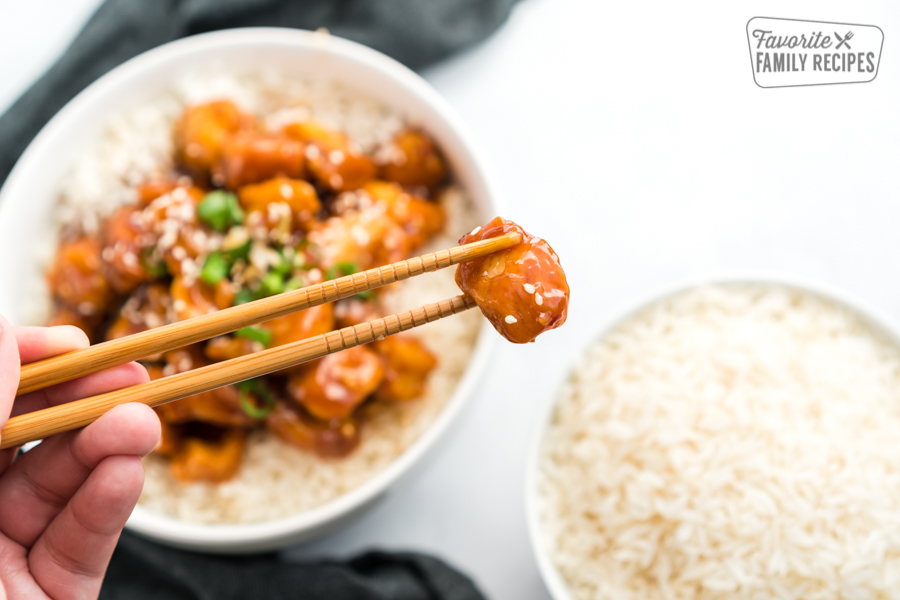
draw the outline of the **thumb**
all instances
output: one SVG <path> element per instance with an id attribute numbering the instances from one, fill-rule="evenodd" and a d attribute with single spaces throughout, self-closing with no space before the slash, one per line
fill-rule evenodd
<path id="1" fill-rule="evenodd" d="M 16 394 L 19 383 L 20 371 L 20 361 L 17 343 L 12 325 L 0 314 L 0 429 L 4 426 L 10 413 Z"/>

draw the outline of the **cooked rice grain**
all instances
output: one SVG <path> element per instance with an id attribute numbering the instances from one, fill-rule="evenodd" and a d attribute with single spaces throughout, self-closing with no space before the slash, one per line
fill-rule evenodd
<path id="1" fill-rule="evenodd" d="M 619 326 L 592 347 L 561 393 L 542 450 L 539 480 L 540 516 L 548 552 L 578 599 L 689 599 L 749 598 L 836 599 L 900 598 L 900 352 L 847 310 L 813 295 L 776 286 L 723 285 L 694 289 L 657 304 Z"/>

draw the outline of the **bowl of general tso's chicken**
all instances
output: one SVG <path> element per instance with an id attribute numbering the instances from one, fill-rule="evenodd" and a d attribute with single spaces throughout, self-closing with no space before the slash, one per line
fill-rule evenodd
<path id="1" fill-rule="evenodd" d="M 490 187 L 458 121 L 441 99 L 415 74 L 376 52 L 326 34 L 274 29 L 249 29 L 206 34 L 160 47 L 115 69 L 76 97 L 44 128 L 20 160 L 0 194 L 0 268 L 7 285 L 0 286 L 0 311 L 15 323 L 78 325 L 96 344 L 448 247 L 498 214 Z M 475 310 L 299 366 L 157 407 L 164 433 L 156 451 L 145 459 L 145 489 L 127 526 L 136 532 L 173 545 L 221 552 L 272 549 L 310 537 L 348 518 L 382 493 L 438 440 L 470 394 L 496 335 Z M 451 268 L 329 304 L 318 306 L 142 360 L 153 380 L 313 336 L 458 294 Z"/>

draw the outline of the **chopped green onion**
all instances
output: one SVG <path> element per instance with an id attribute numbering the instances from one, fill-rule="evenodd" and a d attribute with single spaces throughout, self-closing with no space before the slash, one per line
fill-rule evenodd
<path id="1" fill-rule="evenodd" d="M 145 272 L 153 278 L 160 278 L 165 276 L 168 274 L 168 270 L 165 261 L 161 260 L 156 261 L 152 260 L 152 256 L 154 249 L 153 247 L 142 247 L 139 253 L 139 257 L 140 263 Z"/>
<path id="2" fill-rule="evenodd" d="M 252 244 L 252 240 L 248 239 L 244 244 L 226 251 L 224 253 L 229 260 L 233 263 L 239 260 L 248 261 Z"/>
<path id="3" fill-rule="evenodd" d="M 359 267 L 356 263 L 352 262 L 341 262 L 336 265 L 338 269 L 343 276 L 350 275 L 359 272 Z"/>
<path id="4" fill-rule="evenodd" d="M 375 298 L 375 292 L 372 290 L 366 290 L 355 295 L 355 297 L 364 300 L 369 300 Z"/>
<path id="5" fill-rule="evenodd" d="M 236 336 L 240 337 L 261 343 L 263 346 L 267 347 L 270 345 L 272 338 L 272 333 L 268 330 L 260 327 L 250 326 L 237 330 L 235 333 Z"/>
<path id="6" fill-rule="evenodd" d="M 282 275 L 273 271 L 266 274 L 260 282 L 260 294 L 264 297 L 275 295 L 284 291 L 284 283 Z"/>
<path id="7" fill-rule="evenodd" d="M 284 284 L 284 291 L 290 291 L 298 289 L 304 287 L 306 283 L 304 278 L 300 276 L 295 276 L 290 279 Z"/>
<path id="8" fill-rule="evenodd" d="M 248 416 L 257 419 L 265 419 L 275 408 L 276 400 L 274 396 L 268 388 L 258 379 L 251 379 L 238 384 L 239 396 L 239 400 L 241 407 Z M 262 399 L 264 403 L 263 406 L 259 406 L 252 401 L 250 397 L 251 392 L 255 396 Z"/>
<path id="9" fill-rule="evenodd" d="M 200 219 L 218 232 L 224 232 L 232 225 L 242 223 L 245 216 L 238 203 L 237 196 L 233 193 L 220 190 L 214 190 L 206 195 L 197 207 L 197 214 Z"/>
<path id="10" fill-rule="evenodd" d="M 331 280 L 343 276 L 351 275 L 360 271 L 356 263 L 346 261 L 338 263 L 330 268 L 325 273 L 325 280 Z"/>
<path id="11" fill-rule="evenodd" d="M 200 271 L 200 278 L 206 283 L 214 287 L 218 282 L 227 277 L 231 267 L 230 263 L 226 257 L 219 251 L 214 251 L 208 255 Z"/>
<path id="12" fill-rule="evenodd" d="M 252 290 L 248 288 L 242 288 L 236 293 L 234 301 L 234 305 L 238 305 L 250 302 L 258 299 L 256 293 Z"/>
<path id="13" fill-rule="evenodd" d="M 279 253 L 280 261 L 278 265 L 274 266 L 272 270 L 283 277 L 289 274 L 292 270 L 292 265 L 285 257 L 282 253 Z"/>

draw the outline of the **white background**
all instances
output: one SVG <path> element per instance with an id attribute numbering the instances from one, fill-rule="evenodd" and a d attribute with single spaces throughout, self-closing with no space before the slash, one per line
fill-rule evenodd
<path id="1" fill-rule="evenodd" d="M 589 0 L 525 0 L 502 30 L 487 42 L 425 73 L 428 80 L 454 105 L 475 132 L 503 194 L 509 216 L 554 244 L 569 274 L 573 295 L 568 325 L 527 347 L 501 346 L 477 398 L 427 466 L 352 526 L 295 552 L 304 556 L 343 556 L 371 546 L 417 549 L 440 555 L 473 576 L 490 597 L 524 599 L 547 599 L 532 558 L 524 524 L 523 485 L 526 447 L 540 406 L 548 400 L 567 365 L 611 314 L 649 292 L 682 279 L 713 272 L 762 269 L 797 275 L 839 286 L 900 319 L 900 66 L 896 49 L 900 38 L 900 8 L 895 1 L 851 2 L 636 3 L 605 3 Z M 880 72 L 873 83 L 806 88 L 760 89 L 752 81 L 745 25 L 754 15 L 875 24 L 885 32 Z M 0 110 L 6 107 L 59 55 L 97 4 L 97 0 L 0 0 Z"/>

